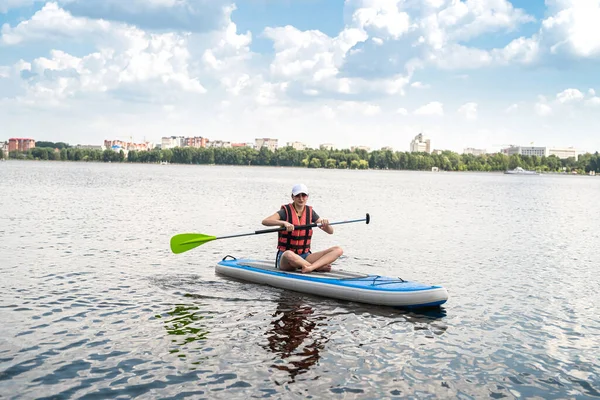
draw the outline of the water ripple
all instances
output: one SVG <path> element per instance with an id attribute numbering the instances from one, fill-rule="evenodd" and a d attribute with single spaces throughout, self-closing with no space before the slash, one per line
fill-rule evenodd
<path id="1" fill-rule="evenodd" d="M 208 167 L 16 162 L 10 161 L 0 171 L 0 231 L 0 310 L 4 319 L 0 329 L 0 398 L 88 399 L 125 398 L 203 399 L 260 398 L 511 398 L 600 398 L 600 322 L 597 316 L 600 256 L 596 249 L 600 215 L 594 212 L 600 181 L 579 177 L 543 177 L 535 181 L 508 180 L 498 174 L 435 174 L 382 171 L 320 171 L 300 169 Z M 369 211 L 373 218 L 369 226 L 346 225 L 331 236 L 315 234 L 318 247 L 342 243 L 346 256 L 339 261 L 344 268 L 445 285 L 451 296 L 443 308 L 418 313 L 333 300 L 238 281 L 214 275 L 214 264 L 226 254 L 272 259 L 275 236 L 257 235 L 241 240 L 217 240 L 184 255 L 173 256 L 168 249 L 169 236 L 177 232 L 230 233 L 255 230 L 265 213 L 286 201 L 286 189 L 295 179 L 310 181 L 316 210 L 340 220 Z M 347 186 L 353 187 L 352 200 L 347 196 Z M 253 207 L 240 207 L 242 199 Z M 392 228 L 382 221 L 396 221 Z"/>

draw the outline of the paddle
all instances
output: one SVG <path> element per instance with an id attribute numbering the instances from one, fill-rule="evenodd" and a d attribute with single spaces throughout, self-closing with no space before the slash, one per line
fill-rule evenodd
<path id="1" fill-rule="evenodd" d="M 170 242 L 170 246 L 173 253 L 178 254 L 190 250 L 203 244 L 214 240 L 261 234 L 281 231 L 285 231 L 285 227 L 281 227 L 277 228 L 274 228 L 262 230 L 258 230 L 251 233 L 238 234 L 218 237 L 204 234 L 189 233 L 179 234 L 172 237 Z M 370 221 L 370 216 L 367 212 L 366 218 L 353 220 L 344 221 L 329 223 L 329 225 L 334 225 L 343 224 L 366 221 L 368 225 Z M 300 229 L 316 227 L 319 227 L 323 224 L 311 223 L 313 224 L 294 226 L 295 230 Z"/>

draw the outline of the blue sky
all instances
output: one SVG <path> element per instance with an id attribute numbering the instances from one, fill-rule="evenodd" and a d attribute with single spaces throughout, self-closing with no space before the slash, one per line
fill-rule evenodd
<path id="1" fill-rule="evenodd" d="M 100 144 L 105 139 L 133 137 L 134 141 L 160 142 L 161 136 L 182 135 L 237 142 L 253 142 L 255 138 L 278 138 L 280 145 L 296 141 L 315 147 L 326 142 L 341 148 L 364 145 L 376 150 L 387 145 L 399 151 L 408 151 L 410 140 L 421 131 L 431 138 L 433 148 L 461 151 L 468 146 L 493 151 L 506 144 L 574 147 L 582 152 L 600 149 L 600 0 L 268 0 L 129 0 L 0 0 L 0 123 L 3 141 L 14 136 L 79 144 Z"/>

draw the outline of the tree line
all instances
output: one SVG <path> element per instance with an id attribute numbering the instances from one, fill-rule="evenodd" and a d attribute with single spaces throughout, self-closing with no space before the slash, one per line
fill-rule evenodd
<path id="1" fill-rule="evenodd" d="M 571 172 L 586 173 L 593 171 L 600 174 L 600 156 L 598 152 L 593 154 L 587 153 L 575 158 L 560 159 L 555 156 L 544 157 L 519 155 L 508 156 L 500 153 L 480 155 L 460 154 L 450 151 L 444 151 L 439 154 L 400 152 L 385 150 L 368 151 L 359 149 L 352 151 L 347 149 L 339 150 L 326 150 L 318 149 L 296 150 L 291 147 L 279 148 L 273 152 L 264 147 L 259 150 L 247 147 L 225 148 L 204 148 L 178 147 L 171 149 L 156 149 L 148 151 L 129 151 L 126 155 L 123 151 L 82 149 L 62 143 L 60 148 L 51 142 L 37 142 L 36 147 L 25 152 L 10 152 L 9 158 L 16 159 L 103 162 L 156 163 L 164 162 L 178 164 L 281 166 L 338 169 L 379 169 L 402 170 L 431 170 L 434 166 L 444 171 L 503 171 L 517 167 L 544 172 Z M 48 143 L 52 146 L 41 147 L 40 143 Z"/>

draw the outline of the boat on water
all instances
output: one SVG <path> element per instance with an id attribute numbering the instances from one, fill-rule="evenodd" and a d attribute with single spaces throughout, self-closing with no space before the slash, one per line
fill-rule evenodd
<path id="1" fill-rule="evenodd" d="M 508 170 L 503 173 L 508 174 L 528 175 L 536 175 L 540 174 L 536 171 L 528 170 L 526 170 L 520 167 L 516 167 L 516 168 L 512 170 Z"/>
<path id="2" fill-rule="evenodd" d="M 233 278 L 241 280 L 309 294 L 344 300 L 370 304 L 412 309 L 416 308 L 435 307 L 444 304 L 448 298 L 448 292 L 444 287 L 440 286 L 424 284 L 399 278 L 334 269 L 329 272 L 314 272 L 307 274 L 296 272 L 285 271 L 275 268 L 274 261 L 246 259 L 237 259 L 231 256 L 226 256 L 216 265 L 216 273 Z"/>

